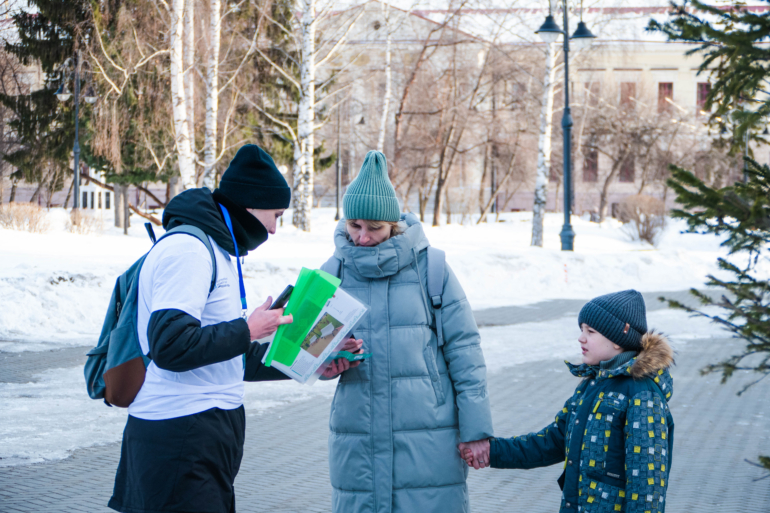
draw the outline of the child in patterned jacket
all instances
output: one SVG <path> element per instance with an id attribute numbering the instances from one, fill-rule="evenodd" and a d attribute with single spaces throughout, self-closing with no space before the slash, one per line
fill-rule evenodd
<path id="1" fill-rule="evenodd" d="M 668 369 L 673 363 L 673 352 L 664 336 L 647 330 L 645 303 L 641 294 L 633 289 L 594 298 L 584 306 L 578 316 L 583 364 L 577 365 L 567 364 L 572 374 L 583 379 L 551 424 L 539 432 L 510 438 L 491 438 L 488 452 L 475 453 L 460 443 L 459 450 L 469 466 L 526 469 L 548 466 L 563 462 L 564 471 L 558 481 L 562 491 L 560 512 L 601 513 L 607 512 L 648 513 L 663 513 L 672 458 L 674 422 L 667 404 L 672 394 L 672 379 Z"/>

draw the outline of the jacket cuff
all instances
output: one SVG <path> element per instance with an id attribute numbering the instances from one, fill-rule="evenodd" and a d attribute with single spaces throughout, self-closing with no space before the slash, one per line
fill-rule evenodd
<path id="1" fill-rule="evenodd" d="M 249 349 L 245 352 L 244 381 L 263 381 L 284 380 L 291 379 L 276 368 L 266 366 L 262 363 L 262 359 L 269 347 L 268 343 L 261 344 L 257 342 L 251 342 Z"/>
<path id="2" fill-rule="evenodd" d="M 494 436 L 489 399 L 485 386 L 480 390 L 466 390 L 457 395 L 456 399 L 459 415 L 460 442 L 467 442 L 490 438 Z"/>

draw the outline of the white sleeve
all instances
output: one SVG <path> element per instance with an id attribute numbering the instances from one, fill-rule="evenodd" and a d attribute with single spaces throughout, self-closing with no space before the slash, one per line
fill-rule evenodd
<path id="1" fill-rule="evenodd" d="M 194 237 L 179 234 L 173 237 L 176 243 L 165 247 L 161 246 L 163 241 L 156 249 L 159 253 L 154 266 L 151 293 L 150 313 L 161 310 L 172 309 L 180 310 L 199 320 L 207 302 L 211 283 L 212 269 L 211 257 L 204 244 Z M 189 240 L 179 241 L 183 238 Z"/>

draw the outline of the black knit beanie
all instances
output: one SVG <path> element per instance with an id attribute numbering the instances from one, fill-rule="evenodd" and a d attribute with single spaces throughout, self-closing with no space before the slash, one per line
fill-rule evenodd
<path id="1" fill-rule="evenodd" d="M 641 351 L 641 337 L 647 332 L 646 309 L 642 295 L 637 290 L 626 290 L 619 292 L 600 296 L 589 301 L 581 310 L 578 317 L 578 325 L 586 324 L 597 331 L 612 342 L 626 350 L 635 351 Z"/>
<path id="2" fill-rule="evenodd" d="M 249 144 L 240 148 L 223 175 L 219 185 L 221 192 L 235 203 L 243 208 L 262 209 L 284 209 L 289 207 L 291 196 L 291 191 L 285 179 L 278 170 L 269 154 L 256 145 Z"/>

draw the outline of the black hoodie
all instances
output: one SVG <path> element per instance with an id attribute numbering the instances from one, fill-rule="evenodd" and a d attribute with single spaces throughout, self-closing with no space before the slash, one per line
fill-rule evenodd
<path id="1" fill-rule="evenodd" d="M 261 361 L 268 344 L 252 343 L 248 326 L 244 318 L 202 327 L 199 320 L 180 310 L 168 309 L 156 311 L 151 314 L 148 329 L 150 356 L 159 368 L 175 372 L 183 372 L 204 366 L 229 360 L 242 354 L 246 355 L 245 381 L 288 379 L 284 374 L 272 368 L 263 366 Z M 232 239 L 213 194 L 206 188 L 186 190 L 170 201 L 163 214 L 163 225 L 166 231 L 183 224 L 196 226 L 212 238 L 215 243 L 230 254 L 235 255 Z M 247 211 L 230 202 L 226 197 L 221 202 L 226 204 L 231 217 L 240 255 L 245 255 L 267 239 L 267 232 L 263 225 Z"/>
<path id="2" fill-rule="evenodd" d="M 267 240 L 268 235 L 267 231 L 260 221 L 245 209 L 237 205 L 217 190 L 212 194 L 207 188 L 198 188 L 184 191 L 172 199 L 164 210 L 163 219 L 163 227 L 167 231 L 180 225 L 192 225 L 198 227 L 211 237 L 219 246 L 230 254 L 236 256 L 231 236 L 226 225 L 221 211 L 217 203 L 224 205 L 227 209 L 230 215 L 240 256 L 244 256 Z"/>

